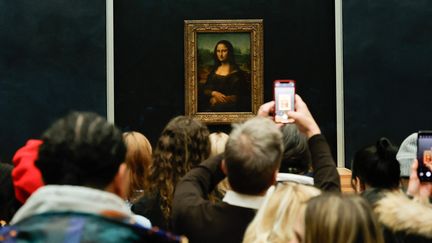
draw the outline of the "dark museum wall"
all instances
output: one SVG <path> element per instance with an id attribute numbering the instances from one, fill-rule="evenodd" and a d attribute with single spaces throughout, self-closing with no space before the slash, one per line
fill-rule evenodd
<path id="1" fill-rule="evenodd" d="M 343 6 L 344 60 L 345 138 L 345 157 L 348 164 L 356 150 L 368 144 L 373 144 L 382 136 L 386 136 L 398 146 L 410 134 L 419 130 L 432 130 L 431 100 L 432 80 L 431 58 L 432 54 L 432 0 L 418 0 L 414 1 L 396 0 L 365 1 L 361 0 L 344 0 Z"/>
<path id="2" fill-rule="evenodd" d="M 133 0 L 129 1 L 114 1 L 115 59 L 115 121 L 123 130 L 136 130 L 146 134 L 154 145 L 165 124 L 174 116 L 184 114 L 184 39 L 183 21 L 187 19 L 264 19 L 264 101 L 272 100 L 272 80 L 283 78 L 297 79 L 297 92 L 304 98 L 329 141 L 335 156 L 336 140 L 336 119 L 334 2 L 330 0 L 239 0 L 235 1 L 181 0 Z M 41 1 L 5 0 L 0 3 L 0 161 L 9 163 L 15 150 L 29 138 L 37 138 L 50 123 L 70 110 L 90 110 L 106 116 L 106 2 L 101 0 L 87 1 L 45 0 Z M 343 0 L 344 59 L 345 157 L 348 166 L 355 150 L 385 135 L 398 145 L 410 133 L 423 129 L 431 129 L 432 117 L 428 112 L 432 87 L 432 70 L 430 66 L 432 27 L 432 1 L 426 0 L 409 1 L 397 0 L 364 1 L 359 0 Z M 210 130 L 230 132 L 230 125 L 210 125 Z"/>
<path id="3" fill-rule="evenodd" d="M 138 1 L 114 1 L 115 89 L 115 123 L 125 130 L 137 130 L 146 135 L 154 145 L 165 124 L 173 117 L 185 114 L 184 105 L 184 20 L 203 19 L 264 19 L 264 101 L 273 100 L 272 85 L 274 79 L 297 79 L 297 91 L 308 104 L 323 132 L 329 141 L 336 157 L 336 124 L 335 57 L 334 2 L 330 0 L 240 0 L 232 1 L 222 0 L 218 1 L 198 0 L 154 0 Z M 211 131 L 230 131 L 230 125 L 208 125 Z"/>
<path id="4" fill-rule="evenodd" d="M 0 162 L 10 162 L 16 149 L 23 145 L 28 138 L 38 138 L 41 134 L 54 120 L 72 110 L 92 110 L 106 117 L 106 5 L 105 0 L 76 0 L 72 1 L 61 0 L 28 1 L 24 0 L 1 0 L 0 5 Z"/>

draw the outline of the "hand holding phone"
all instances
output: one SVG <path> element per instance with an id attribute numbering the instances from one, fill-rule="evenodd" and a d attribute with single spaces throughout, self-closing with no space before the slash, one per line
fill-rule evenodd
<path id="1" fill-rule="evenodd" d="M 289 112 L 290 119 L 293 119 L 295 123 L 299 130 L 309 138 L 317 134 L 320 134 L 321 132 L 319 127 L 309 110 L 308 106 L 307 105 L 302 99 L 299 95 L 295 94 L 295 111 L 293 111 Z"/>
<path id="2" fill-rule="evenodd" d="M 420 202 L 424 202 L 428 204 L 429 204 L 429 198 L 431 197 L 432 193 L 432 183 L 421 183 L 418 174 L 417 169 L 418 171 L 418 161 L 419 160 L 415 159 L 412 164 L 411 167 L 411 171 L 408 185 L 406 193 L 411 196 L 418 199 Z"/>
<path id="3" fill-rule="evenodd" d="M 421 182 L 432 182 L 432 131 L 419 131 L 418 133 L 417 146 L 417 156 L 418 164 L 417 173 L 419 178 Z"/>
<path id="4" fill-rule="evenodd" d="M 295 89 L 295 80 L 274 80 L 274 94 L 275 106 L 274 119 L 276 123 L 288 123 L 294 121 L 288 117 L 288 111 L 294 111 Z"/>

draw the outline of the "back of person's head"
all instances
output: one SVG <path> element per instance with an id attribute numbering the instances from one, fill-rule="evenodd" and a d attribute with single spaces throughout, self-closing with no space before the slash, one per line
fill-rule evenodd
<path id="1" fill-rule="evenodd" d="M 185 173 L 190 170 L 190 168 L 197 165 L 210 156 L 210 150 L 209 131 L 206 125 L 190 117 L 182 116 L 177 116 L 170 121 L 163 130 L 161 135 L 158 140 L 154 153 L 154 169 L 160 166 L 161 160 L 163 161 L 168 160 L 170 165 L 174 168 L 181 167 L 181 171 Z"/>
<path id="2" fill-rule="evenodd" d="M 112 181 L 125 157 L 126 149 L 123 140 L 121 131 L 97 114 L 88 112 L 73 112 L 58 120 L 49 128 L 42 135 L 43 144 L 39 147 L 39 157 L 35 164 L 39 169 L 46 184 L 68 185 L 85 186 L 100 189 L 105 189 Z"/>
<path id="3" fill-rule="evenodd" d="M 152 164 L 152 147 L 150 143 L 146 137 L 142 134 L 138 132 L 133 131 L 123 133 L 123 137 L 127 148 L 127 151 L 125 160 L 126 164 L 129 169 L 129 173 L 130 183 L 129 189 L 127 193 L 127 198 L 131 201 L 133 201 L 143 193 L 140 193 L 148 187 L 148 178 L 150 167 Z"/>
<path id="4" fill-rule="evenodd" d="M 387 189 L 395 189 L 399 187 L 400 179 L 400 167 L 399 163 L 396 159 L 396 155 L 398 148 L 391 143 L 387 138 L 380 138 L 375 145 L 365 147 L 356 152 L 354 158 L 352 166 L 352 182 L 354 183 L 358 177 L 362 188 L 366 185 L 376 188 Z"/>
<path id="5" fill-rule="evenodd" d="M 304 212 L 306 207 L 306 203 L 310 198 L 320 194 L 320 190 L 311 186 L 308 186 L 291 182 L 285 182 L 283 183 L 278 183 L 273 192 L 268 194 L 263 204 L 258 211 L 255 217 L 248 227 L 244 237 L 243 242 L 263 243 L 268 242 L 276 243 L 295 242 L 301 242 L 304 234 Z"/>
<path id="6" fill-rule="evenodd" d="M 14 187 L 12 181 L 12 171 L 13 167 L 12 165 L 0 162 L 0 206 L 0 228 L 4 224 L 10 221 L 17 210 L 21 204 L 18 201 L 15 197 L 14 191 Z"/>
<path id="7" fill-rule="evenodd" d="M 150 176 L 150 190 L 153 192 L 158 192 L 162 198 L 161 207 L 163 213 L 166 218 L 170 217 L 171 203 L 175 186 L 181 177 L 187 173 L 190 169 L 209 157 L 210 151 L 209 131 L 206 125 L 190 117 L 183 116 L 179 116 L 172 119 L 163 130 L 160 136 L 153 154 L 153 164 Z"/>
<path id="8" fill-rule="evenodd" d="M 368 203 L 362 198 L 358 196 L 343 196 L 339 194 L 323 194 L 310 200 L 306 208 L 305 219 L 305 243 L 314 243 L 316 242 L 327 243 L 383 243 L 383 236 L 380 227 Z"/>
<path id="9" fill-rule="evenodd" d="M 211 149 L 210 156 L 215 156 L 219 154 L 224 152 L 227 141 L 228 141 L 229 135 L 223 132 L 214 132 L 209 135 L 210 145 L 211 143 Z"/>
<path id="10" fill-rule="evenodd" d="M 283 135 L 283 139 L 284 149 L 282 160 L 280 168 L 280 172 L 298 174 L 306 174 L 309 170 L 311 163 L 311 156 L 308 144 L 308 140 L 306 136 L 299 132 L 298 127 L 294 124 L 286 124 L 281 130 Z"/>
<path id="11" fill-rule="evenodd" d="M 225 151 L 225 162 L 227 173 L 229 183 L 233 190 L 239 193 L 254 195 L 261 194 L 271 186 L 275 179 L 275 175 L 280 165 L 283 150 L 282 141 L 282 135 L 280 131 L 273 122 L 269 119 L 261 117 L 256 117 L 246 121 L 242 124 L 234 125 L 233 130 L 229 136 Z"/>

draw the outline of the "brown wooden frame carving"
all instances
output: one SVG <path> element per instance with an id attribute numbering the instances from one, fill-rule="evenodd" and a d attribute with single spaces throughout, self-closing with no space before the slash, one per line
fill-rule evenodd
<path id="1" fill-rule="evenodd" d="M 184 48 L 185 70 L 185 113 L 205 123 L 216 124 L 239 122 L 243 121 L 256 115 L 260 105 L 263 103 L 263 21 L 260 19 L 246 20 L 184 20 Z M 251 112 L 198 112 L 198 91 L 197 42 L 197 36 L 201 33 L 246 33 L 250 33 L 250 59 L 251 103 Z"/>

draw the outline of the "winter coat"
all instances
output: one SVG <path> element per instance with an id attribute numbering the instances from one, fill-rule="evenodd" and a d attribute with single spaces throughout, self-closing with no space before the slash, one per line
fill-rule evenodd
<path id="1" fill-rule="evenodd" d="M 409 198 L 401 192 L 393 192 L 391 193 L 387 193 L 379 200 L 374 204 L 374 210 L 378 217 L 379 222 L 384 226 L 384 231 L 385 241 L 388 243 L 394 243 L 413 242 L 417 243 L 428 242 L 432 242 L 432 205 L 428 203 L 424 204 Z"/>

